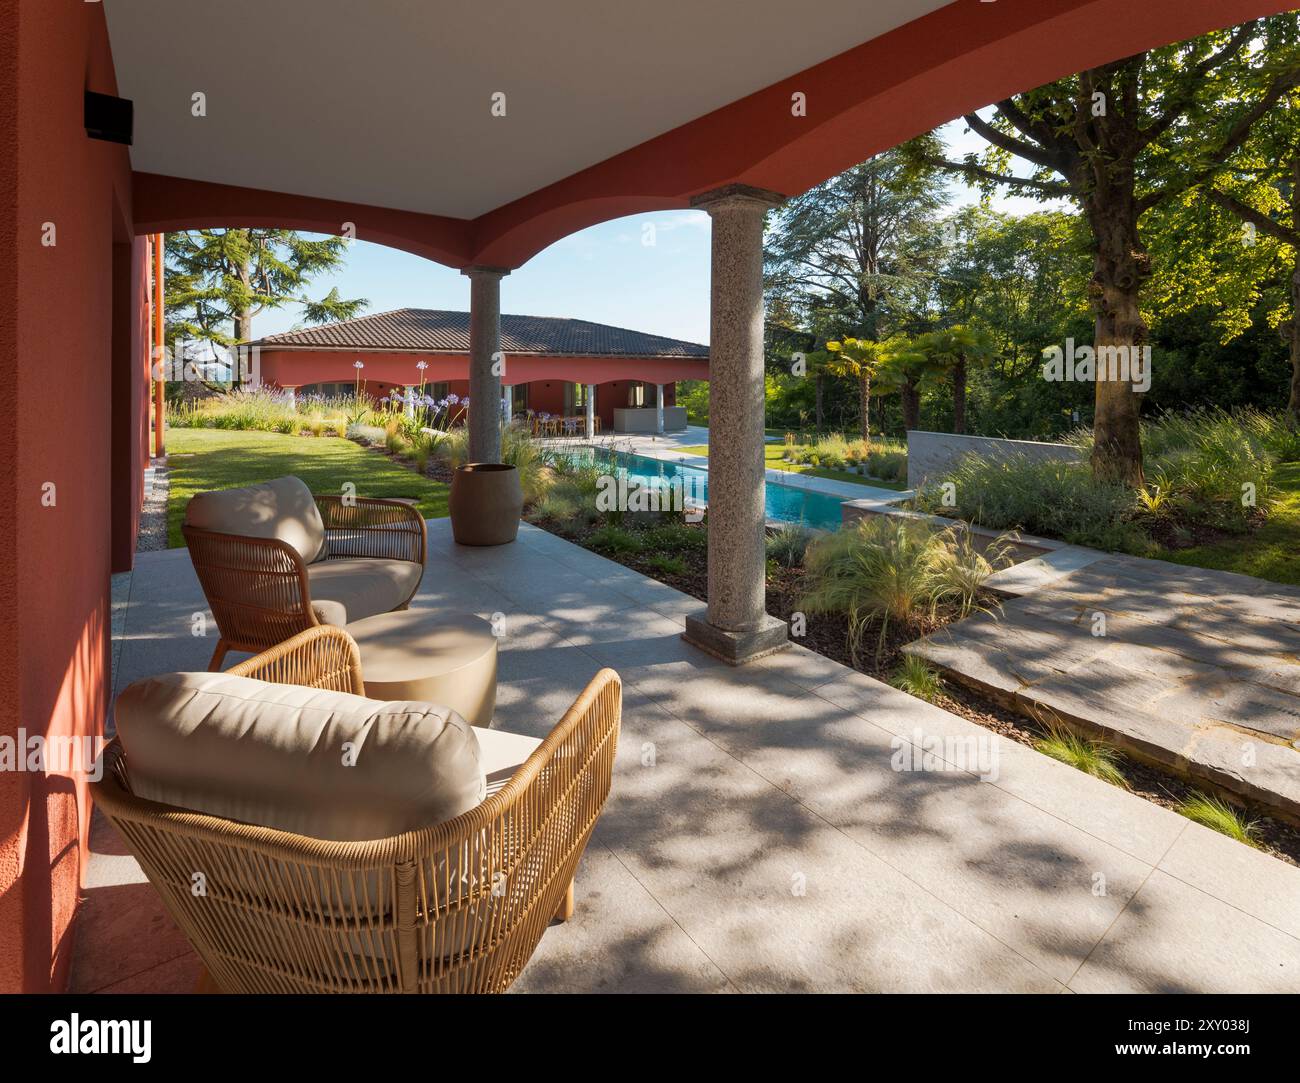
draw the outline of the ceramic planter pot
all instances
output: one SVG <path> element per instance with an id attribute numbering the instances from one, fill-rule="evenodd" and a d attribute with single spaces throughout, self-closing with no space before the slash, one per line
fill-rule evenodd
<path id="1" fill-rule="evenodd" d="M 469 463 L 457 469 L 453 475 L 449 504 L 454 539 L 458 544 L 478 546 L 500 545 L 516 540 L 523 503 L 523 493 L 517 468 L 512 465 L 497 463 Z"/>

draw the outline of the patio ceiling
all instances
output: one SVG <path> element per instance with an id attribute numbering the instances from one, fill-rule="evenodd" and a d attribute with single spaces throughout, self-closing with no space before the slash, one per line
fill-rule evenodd
<path id="1" fill-rule="evenodd" d="M 946 0 L 814 0 L 795 6 L 783 0 L 660 0 L 643 4 L 611 4 L 604 0 L 505 0 L 488 4 L 421 4 L 403 0 L 314 0 L 305 6 L 249 0 L 110 0 L 105 4 L 121 94 L 136 101 L 134 169 L 460 218 L 476 217 L 943 6 Z M 202 120 L 190 116 L 193 92 L 206 93 L 209 113 Z M 507 117 L 490 115 L 492 93 L 507 93 Z"/>
<path id="2" fill-rule="evenodd" d="M 546 5 L 517 0 L 490 5 L 417 5 L 398 0 L 315 0 L 301 4 L 227 0 L 105 0 L 119 93 L 135 101 L 135 223 L 138 233 L 210 226 L 274 225 L 336 233 L 349 221 L 359 236 L 459 267 L 475 264 L 516 268 L 555 240 L 594 223 L 633 213 L 689 206 L 692 196 L 736 183 L 795 195 L 863 158 L 989 102 L 1087 67 L 1289 7 L 1283 0 L 1001 0 L 813 0 L 793 7 L 785 0 L 666 0 L 615 6 L 588 0 Z M 206 94 L 206 117 L 191 116 L 191 95 Z M 506 93 L 506 117 L 491 115 L 491 95 Z M 792 115 L 791 95 L 806 95 L 807 115 Z"/>

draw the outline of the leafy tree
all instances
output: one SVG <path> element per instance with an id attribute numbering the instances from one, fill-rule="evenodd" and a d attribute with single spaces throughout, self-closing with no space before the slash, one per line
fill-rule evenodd
<path id="1" fill-rule="evenodd" d="M 915 164 L 897 149 L 873 157 L 788 202 L 777 214 L 765 243 L 768 310 L 787 333 L 802 333 L 808 337 L 801 349 L 808 353 L 824 343 L 850 337 L 875 342 L 917 321 L 930 293 L 930 278 L 939 253 L 935 243 L 934 221 L 943 201 L 942 185 L 935 169 Z M 815 381 L 822 370 L 861 382 L 860 368 L 841 359 L 828 369 L 808 368 Z M 858 392 L 859 425 L 864 434 L 868 429 L 869 396 Z"/>
<path id="2" fill-rule="evenodd" d="M 1069 197 L 1081 207 L 1092 236 L 1093 273 L 1088 292 L 1094 314 L 1094 346 L 1131 349 L 1147 343 L 1149 328 L 1142 314 L 1142 289 L 1153 268 L 1139 225 L 1146 214 L 1188 189 L 1215 180 L 1246 142 L 1252 130 L 1300 81 L 1300 47 L 1297 43 L 1297 16 L 1290 12 L 1119 60 L 996 103 L 991 121 L 971 112 L 964 121 L 989 144 L 985 152 L 956 163 L 934 153 L 931 141 L 912 146 L 916 161 L 966 176 L 988 191 L 1000 186 L 1044 198 Z M 1096 380 L 1093 465 L 1097 477 L 1142 484 L 1138 397 L 1130 381 Z M 1034 166 L 1031 176 L 1016 176 L 1010 168 L 1014 157 Z"/>
<path id="3" fill-rule="evenodd" d="M 365 299 L 342 300 L 336 287 L 316 301 L 306 293 L 314 276 L 341 267 L 348 242 L 339 236 L 313 240 L 289 229 L 211 229 L 168 234 L 166 240 L 165 308 L 167 313 L 166 342 L 174 349 L 179 340 L 207 342 L 216 361 L 225 349 L 253 339 L 253 319 L 261 312 L 291 304 L 302 305 L 304 322 L 314 324 L 353 318 L 370 303 Z"/>
<path id="4" fill-rule="evenodd" d="M 1285 271 L 1287 303 L 1285 314 L 1278 312 L 1282 337 L 1289 347 L 1291 374 L 1287 411 L 1293 425 L 1300 424 L 1300 130 L 1296 110 L 1300 108 L 1299 98 L 1287 109 L 1270 118 L 1251 158 L 1206 191 L 1210 203 L 1240 221 L 1245 229 L 1239 235 L 1245 247 L 1252 247 L 1257 238 L 1270 243 Z"/>
<path id="5" fill-rule="evenodd" d="M 954 323 L 981 329 L 990 335 L 996 348 L 995 371 L 1010 381 L 1039 371 L 1042 344 L 1063 341 L 1074 318 L 1087 312 L 1085 292 L 1090 266 L 1085 228 L 1078 215 L 1047 211 L 1018 216 L 994 211 L 979 205 L 964 208 L 941 222 L 941 231 L 949 238 L 946 257 L 935 283 L 935 309 Z"/>
<path id="6" fill-rule="evenodd" d="M 928 288 L 926 254 L 917 243 L 942 207 L 943 189 L 935 169 L 917 165 L 897 149 L 881 153 L 789 201 L 779 210 L 765 244 L 769 306 L 783 299 L 788 312 L 805 317 L 830 314 L 840 333 L 873 340 L 881 339 Z"/>

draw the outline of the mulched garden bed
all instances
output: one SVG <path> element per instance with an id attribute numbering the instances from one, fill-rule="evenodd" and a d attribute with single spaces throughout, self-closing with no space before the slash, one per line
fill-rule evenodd
<path id="1" fill-rule="evenodd" d="M 888 682 L 902 661 L 902 646 L 941 627 L 943 622 L 890 629 L 877 653 L 878 629 L 868 631 L 863 651 L 855 664 L 848 648 L 848 619 L 839 615 L 808 615 L 807 634 L 796 642 L 833 660 L 883 682 Z M 665 570 L 654 558 L 663 554 L 614 552 L 588 543 L 597 527 L 539 522 L 534 524 L 702 601 L 707 600 L 706 554 L 703 545 L 674 553 L 684 567 L 681 572 Z M 942 693 L 933 700 L 934 705 L 1032 748 L 1046 733 L 1034 722 L 955 682 L 944 682 Z M 1198 791 L 1196 786 L 1125 755 L 1120 761 L 1130 792 L 1176 812 L 1180 802 Z M 1260 850 L 1284 861 L 1300 867 L 1300 830 L 1252 808 L 1248 814 L 1257 820 Z M 787 620 L 798 609 L 803 592 L 802 569 L 768 565 L 767 608 L 771 614 Z M 690 527 L 704 533 L 703 524 Z"/>
<path id="2" fill-rule="evenodd" d="M 1262 510 L 1256 509 L 1249 514 L 1244 529 L 1231 531 L 1201 523 L 1166 519 L 1146 519 L 1143 523 L 1144 529 L 1154 542 L 1163 549 L 1173 551 L 1215 544 L 1229 540 L 1244 540 L 1268 522 L 1268 517 Z"/>

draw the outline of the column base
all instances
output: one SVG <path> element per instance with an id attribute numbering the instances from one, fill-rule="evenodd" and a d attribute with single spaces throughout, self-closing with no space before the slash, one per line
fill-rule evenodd
<path id="1" fill-rule="evenodd" d="M 787 622 L 766 614 L 760 628 L 743 631 L 731 631 L 718 628 L 700 618 L 687 616 L 682 638 L 690 644 L 731 665 L 741 665 L 784 649 L 789 646 Z"/>

